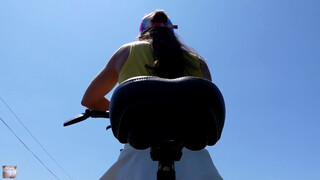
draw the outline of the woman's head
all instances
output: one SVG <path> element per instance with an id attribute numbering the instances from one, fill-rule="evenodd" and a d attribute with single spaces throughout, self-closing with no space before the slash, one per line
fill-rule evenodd
<path id="1" fill-rule="evenodd" d="M 140 27 L 140 33 L 139 37 L 138 37 L 140 41 L 146 41 L 150 43 L 154 61 L 153 64 L 147 64 L 146 68 L 150 69 L 156 75 L 160 77 L 169 78 L 175 78 L 183 76 L 184 68 L 187 62 L 184 56 L 185 51 L 187 51 L 186 46 L 181 43 L 175 35 L 174 30 L 178 28 L 175 24 L 174 26 L 171 21 L 163 10 L 157 10 L 143 17 Z"/>
<path id="2" fill-rule="evenodd" d="M 140 36 L 152 28 L 162 27 L 163 28 L 169 28 L 173 33 L 175 28 L 176 30 L 178 27 L 177 25 L 173 25 L 171 21 L 163 10 L 157 10 L 144 16 L 141 22 L 139 30 L 140 34 Z"/>
<path id="3" fill-rule="evenodd" d="M 163 10 L 157 10 L 145 16 L 142 20 L 140 27 L 139 41 L 146 41 L 150 43 L 154 59 L 154 63 L 146 65 L 147 68 L 154 72 L 155 75 L 166 78 L 174 78 L 183 76 L 184 62 L 182 46 L 178 39 L 173 31 L 177 26 L 172 25 L 172 23 L 166 14 Z"/>

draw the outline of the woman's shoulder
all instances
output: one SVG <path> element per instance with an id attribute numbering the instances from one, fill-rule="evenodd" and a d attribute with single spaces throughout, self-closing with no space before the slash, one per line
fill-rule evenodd
<path id="1" fill-rule="evenodd" d="M 184 54 L 185 58 L 189 59 L 190 60 L 194 60 L 201 63 L 203 60 L 201 57 L 201 56 L 194 52 L 190 51 L 184 51 Z"/>
<path id="2" fill-rule="evenodd" d="M 130 42 L 123 45 L 122 47 L 126 47 L 141 46 L 148 46 L 151 44 L 149 42 L 143 41 L 133 41 L 135 42 Z"/>

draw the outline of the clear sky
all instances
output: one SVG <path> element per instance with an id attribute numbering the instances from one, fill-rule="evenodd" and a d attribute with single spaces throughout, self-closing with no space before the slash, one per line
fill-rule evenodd
<path id="1" fill-rule="evenodd" d="M 30 0 L 26 1 L 10 0 L 0 0 L 0 96 L 9 106 L 30 131 L 71 177 L 76 180 L 98 179 L 116 160 L 122 147 L 113 136 L 111 131 L 105 131 L 105 127 L 110 124 L 107 119 L 93 119 L 65 128 L 62 125 L 64 121 L 86 110 L 79 104 L 83 94 L 92 79 L 104 66 L 112 54 L 124 43 L 134 41 L 137 35 L 140 21 L 144 15 L 157 9 L 164 9 L 179 28 L 176 32 L 184 43 L 194 48 L 207 62 L 212 73 L 213 81 L 221 90 L 225 99 L 227 111 L 226 121 L 221 140 L 214 147 L 207 147 L 219 172 L 227 180 L 320 180 L 320 124 L 319 120 L 320 94 L 320 62 L 320 1 L 316 0 L 183 0 L 134 1 L 112 0 Z M 57 180 L 15 137 L 1 121 L 0 123 L 0 165 L 18 165 L 18 179 Z M 26 144 L 60 180 L 70 179 L 46 154 L 19 123 L 1 100 L 0 102 L 0 116 Z"/>

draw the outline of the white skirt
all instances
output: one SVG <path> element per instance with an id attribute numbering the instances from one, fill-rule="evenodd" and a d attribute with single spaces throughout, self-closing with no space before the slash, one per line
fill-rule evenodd
<path id="1" fill-rule="evenodd" d="M 156 180 L 157 175 L 158 163 L 157 161 L 152 161 L 150 154 L 150 149 L 142 150 L 137 150 L 126 144 L 121 152 L 119 157 L 116 163 L 102 176 L 100 180 Z M 199 151 L 191 151 L 184 148 L 182 152 L 183 154 L 180 161 L 175 161 L 176 180 L 223 180 L 213 163 L 208 151 L 204 149 Z"/>

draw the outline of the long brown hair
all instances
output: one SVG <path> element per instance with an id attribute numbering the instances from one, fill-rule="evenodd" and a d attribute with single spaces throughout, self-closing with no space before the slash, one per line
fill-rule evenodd
<path id="1" fill-rule="evenodd" d="M 183 76 L 183 72 L 185 64 L 183 46 L 170 28 L 166 27 L 153 27 L 148 30 L 144 32 L 139 36 L 139 40 L 148 41 L 151 45 L 154 61 L 154 63 L 150 65 L 146 65 L 146 68 L 151 69 L 157 76 L 167 78 L 175 78 Z M 152 23 L 168 23 L 168 18 L 164 11 L 160 10 L 156 10 L 154 14 L 151 19 Z"/>

